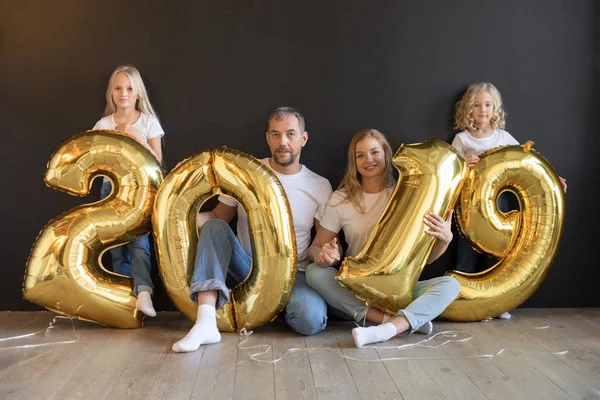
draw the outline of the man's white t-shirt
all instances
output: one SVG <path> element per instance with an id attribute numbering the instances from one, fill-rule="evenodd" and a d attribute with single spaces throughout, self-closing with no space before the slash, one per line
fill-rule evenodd
<path id="1" fill-rule="evenodd" d="M 279 174 L 270 167 L 269 158 L 260 160 L 275 173 L 284 189 L 291 208 L 296 239 L 298 258 L 298 270 L 303 272 L 308 264 L 308 250 L 311 240 L 311 232 L 315 218 L 320 221 L 332 191 L 329 181 L 313 172 L 303 165 L 298 173 L 291 175 Z M 246 215 L 242 207 L 232 197 L 220 196 L 219 201 L 229 206 L 237 206 L 238 210 L 237 236 L 240 243 L 246 252 L 251 255 L 252 253 L 250 234 Z"/>
<path id="2" fill-rule="evenodd" d="M 451 144 L 464 158 L 466 154 L 471 151 L 476 155 L 478 155 L 485 151 L 496 147 L 508 145 L 517 145 L 520 143 L 507 132 L 501 129 L 495 129 L 493 133 L 489 136 L 484 138 L 477 138 L 471 135 L 467 130 L 456 134 Z"/>
<path id="3" fill-rule="evenodd" d="M 361 214 L 350 202 L 343 202 L 345 195 L 342 191 L 336 190 L 331 197 L 326 208 L 320 223 L 322 227 L 337 234 L 342 229 L 348 246 L 345 256 L 354 256 L 358 254 L 366 242 L 372 231 L 374 226 L 379 219 L 389 201 L 393 188 L 388 188 L 378 193 L 369 193 L 363 192 L 363 202 L 365 209 L 365 213 Z"/>

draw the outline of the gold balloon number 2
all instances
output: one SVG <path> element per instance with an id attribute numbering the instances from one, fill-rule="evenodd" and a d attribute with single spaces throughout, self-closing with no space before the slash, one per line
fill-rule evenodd
<path id="1" fill-rule="evenodd" d="M 132 293 L 132 279 L 110 273 L 102 268 L 99 261 L 103 251 L 130 241 L 150 231 L 152 207 L 157 190 L 162 180 L 162 169 L 151 153 L 132 137 L 109 131 L 90 131 L 74 137 L 60 146 L 48 164 L 45 181 L 48 186 L 78 196 L 84 196 L 90 193 L 91 180 L 98 175 L 106 175 L 113 183 L 113 191 L 109 197 L 95 203 L 78 206 L 50 221 L 40 234 L 33 247 L 27 264 L 23 293 L 25 299 L 67 316 L 91 321 L 110 326 L 124 328 L 136 328 L 141 326 L 141 317 L 135 308 L 135 298 Z"/>
<path id="2" fill-rule="evenodd" d="M 364 247 L 356 257 L 348 257 L 343 263 L 337 279 L 370 305 L 393 315 L 412 301 L 412 290 L 433 248 L 434 239 L 424 234 L 423 216 L 428 210 L 444 215 L 453 207 L 460 192 L 455 215 L 462 234 L 477 250 L 501 259 L 495 266 L 481 273 L 470 274 L 453 271 L 447 274 L 456 278 L 461 283 L 461 291 L 458 297 L 441 316 L 456 321 L 475 321 L 497 316 L 518 306 L 531 296 L 545 277 L 558 249 L 564 218 L 564 197 L 559 178 L 548 162 L 531 148 L 532 141 L 522 146 L 508 146 L 491 150 L 480 156 L 481 160 L 473 169 L 465 169 L 465 163 L 446 143 L 433 139 L 421 144 L 402 146 L 392 160 L 400 173 L 400 180 L 387 206 Z M 497 198 L 504 190 L 516 194 L 521 210 L 507 213 L 498 210 Z"/>

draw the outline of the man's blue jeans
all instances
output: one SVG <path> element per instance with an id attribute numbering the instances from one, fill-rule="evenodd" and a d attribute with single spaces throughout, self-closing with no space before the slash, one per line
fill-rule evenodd
<path id="1" fill-rule="evenodd" d="M 194 265 L 194 269 L 190 286 L 190 298 L 197 303 L 197 293 L 203 291 L 218 291 L 216 307 L 218 309 L 230 301 L 230 296 L 228 286 L 232 287 L 244 280 L 250 272 L 252 259 L 244 250 L 227 223 L 221 220 L 211 220 L 206 222 L 200 231 Z M 312 335 L 324 329 L 327 321 L 327 305 L 321 296 L 314 290 L 307 285 L 304 272 L 298 272 L 290 300 L 283 312 L 284 319 L 292 329 L 304 335 Z"/>

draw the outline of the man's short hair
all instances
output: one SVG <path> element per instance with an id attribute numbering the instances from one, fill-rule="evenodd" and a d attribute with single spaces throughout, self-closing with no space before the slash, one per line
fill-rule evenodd
<path id="1" fill-rule="evenodd" d="M 278 107 L 273 111 L 269 117 L 267 124 L 267 133 L 270 128 L 270 121 L 274 119 L 280 121 L 290 116 L 294 116 L 298 119 L 300 131 L 302 134 L 305 130 L 305 122 L 304 118 L 300 112 L 293 108 L 289 107 Z"/>

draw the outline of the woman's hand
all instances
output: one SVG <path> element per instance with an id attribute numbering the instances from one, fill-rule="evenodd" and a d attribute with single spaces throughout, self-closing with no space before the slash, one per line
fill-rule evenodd
<path id="1" fill-rule="evenodd" d="M 337 237 L 328 242 L 322 246 L 321 251 L 318 255 L 314 257 L 314 262 L 322 267 L 328 267 L 337 264 L 340 260 L 341 256 L 340 255 L 339 246 L 337 242 Z"/>
<path id="2" fill-rule="evenodd" d="M 440 241 L 446 244 L 450 243 L 453 237 L 451 230 L 451 220 L 454 210 L 451 210 L 446 220 L 436 214 L 432 212 L 425 214 L 424 218 L 424 222 L 430 229 L 424 233 L 437 237 L 436 238 Z"/>
<path id="3" fill-rule="evenodd" d="M 432 212 L 425 214 L 424 218 L 424 222 L 430 229 L 424 233 L 436 237 L 438 240 L 433 249 L 427 262 L 429 265 L 443 254 L 452 240 L 453 236 L 451 229 L 451 221 L 454 210 L 451 210 L 446 220 Z"/>

